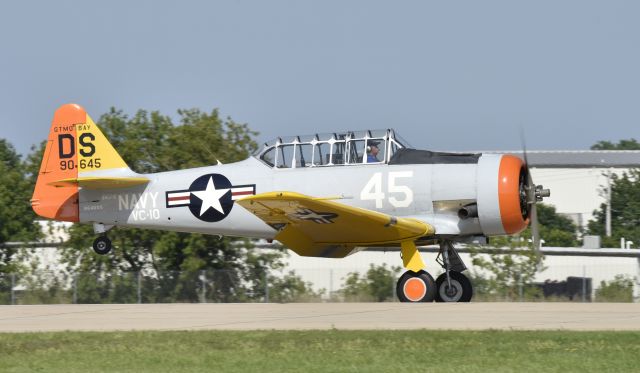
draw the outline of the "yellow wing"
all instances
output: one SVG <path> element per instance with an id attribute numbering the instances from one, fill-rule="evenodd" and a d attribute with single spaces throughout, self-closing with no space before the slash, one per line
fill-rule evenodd
<path id="1" fill-rule="evenodd" d="M 398 243 L 434 234 L 435 230 L 432 226 L 416 219 L 398 218 L 378 212 L 350 206 L 323 198 L 315 198 L 292 192 L 267 192 L 235 201 L 280 232 L 274 238 L 301 255 L 308 256 L 341 258 L 352 253 L 356 247 Z"/>

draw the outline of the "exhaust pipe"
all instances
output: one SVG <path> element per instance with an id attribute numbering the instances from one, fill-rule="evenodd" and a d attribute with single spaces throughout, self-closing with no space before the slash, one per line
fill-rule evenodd
<path id="1" fill-rule="evenodd" d="M 458 215 L 460 219 L 464 220 L 470 218 L 474 218 L 478 217 L 478 208 L 476 203 L 475 203 L 464 206 L 458 210 Z"/>

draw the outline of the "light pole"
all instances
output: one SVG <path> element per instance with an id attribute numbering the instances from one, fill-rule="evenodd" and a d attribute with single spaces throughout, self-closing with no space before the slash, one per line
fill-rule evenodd
<path id="1" fill-rule="evenodd" d="M 606 175 L 607 177 L 607 181 L 606 204 L 606 235 L 607 237 L 611 237 L 612 232 L 611 231 L 611 202 L 612 198 L 611 183 L 611 170 L 609 170 Z"/>

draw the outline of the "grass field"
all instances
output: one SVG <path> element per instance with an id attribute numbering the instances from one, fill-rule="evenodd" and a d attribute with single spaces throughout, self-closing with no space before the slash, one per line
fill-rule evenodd
<path id="1" fill-rule="evenodd" d="M 42 371 L 47 372 L 140 371 L 167 372 L 183 371 L 196 372 L 396 372 L 422 371 L 445 372 L 515 372 L 548 372 L 594 371 L 603 372 L 640 371 L 640 333 L 636 332 L 492 331 L 329 331 L 257 331 L 241 332 L 213 331 L 191 332 L 111 332 L 107 333 L 77 332 L 14 334 L 0 334 L 0 372 Z"/>

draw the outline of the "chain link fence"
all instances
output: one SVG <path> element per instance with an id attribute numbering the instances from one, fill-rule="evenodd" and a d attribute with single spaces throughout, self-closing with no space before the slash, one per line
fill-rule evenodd
<path id="1" fill-rule="evenodd" d="M 234 270 L 206 270 L 191 272 L 123 272 L 118 274 L 72 273 L 49 271 L 35 271 L 29 274 L 16 273 L 0 275 L 0 304 L 59 304 L 188 303 L 295 302 L 396 301 L 395 292 L 396 280 L 402 271 L 399 267 L 371 266 L 354 268 L 309 268 L 271 275 L 265 274 L 251 280 L 240 278 Z M 516 280 L 498 285 L 486 274 L 471 267 L 466 273 L 474 284 L 474 301 L 563 301 L 586 302 L 627 302 L 638 301 L 640 297 L 638 278 L 630 274 L 607 271 L 600 266 L 564 265 L 544 268 L 528 284 Z M 433 278 L 443 271 L 432 270 Z"/>
<path id="2" fill-rule="evenodd" d="M 207 271 L 150 273 L 138 272 L 125 272 L 117 274 L 104 274 L 82 273 L 67 274 L 59 272 L 41 271 L 26 275 L 10 274 L 0 277 L 0 304 L 53 304 L 74 303 L 87 304 L 110 303 L 178 303 L 245 302 L 268 301 L 268 297 L 266 287 L 242 286 L 235 272 L 224 270 L 211 270 Z"/>

